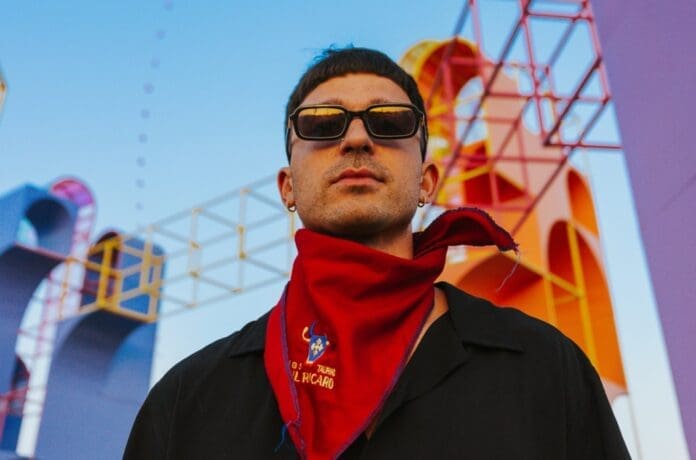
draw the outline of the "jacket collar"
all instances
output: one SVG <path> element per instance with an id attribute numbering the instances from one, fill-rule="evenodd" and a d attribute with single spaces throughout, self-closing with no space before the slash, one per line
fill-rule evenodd
<path id="1" fill-rule="evenodd" d="M 473 296 L 446 282 L 440 282 L 435 285 L 445 292 L 448 301 L 449 311 L 456 333 L 462 343 L 489 348 L 495 348 L 521 352 L 525 351 L 508 325 L 507 316 L 501 314 L 503 309 L 484 299 Z"/>
<path id="2" fill-rule="evenodd" d="M 265 339 L 267 324 L 270 313 L 270 311 L 259 318 L 247 324 L 240 330 L 235 333 L 230 337 L 227 353 L 228 357 L 233 357 L 255 352 L 263 351 L 265 346 Z"/>
<path id="3" fill-rule="evenodd" d="M 435 284 L 445 292 L 448 301 L 449 311 L 456 334 L 461 342 L 482 347 L 503 349 L 509 351 L 524 352 L 523 348 L 510 329 L 504 316 L 500 314 L 500 309 L 488 301 L 468 294 L 445 282 Z M 231 337 L 227 353 L 228 357 L 240 356 L 249 353 L 260 352 L 264 350 L 266 329 L 269 313 L 266 314 L 245 326 Z"/>

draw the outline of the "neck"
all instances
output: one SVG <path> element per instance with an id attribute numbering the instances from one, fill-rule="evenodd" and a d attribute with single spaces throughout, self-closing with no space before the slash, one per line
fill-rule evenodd
<path id="1" fill-rule="evenodd" d="M 366 246 L 373 249 L 398 257 L 405 259 L 413 259 L 413 236 L 411 226 L 409 225 L 395 232 L 382 232 L 378 234 L 353 236 L 353 235 L 341 236 L 346 239 Z"/>

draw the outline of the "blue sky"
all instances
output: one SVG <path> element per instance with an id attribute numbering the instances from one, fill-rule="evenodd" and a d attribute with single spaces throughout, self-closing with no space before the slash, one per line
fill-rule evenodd
<path id="1" fill-rule="evenodd" d="M 96 233 L 112 226 L 129 231 L 272 173 L 284 165 L 283 116 L 285 102 L 295 82 L 317 52 L 327 46 L 352 44 L 380 49 L 396 59 L 419 40 L 449 38 L 464 1 L 442 0 L 434 7 L 415 1 L 356 1 L 342 3 L 321 1 L 114 1 L 29 2 L 0 0 L 0 66 L 9 90 L 0 117 L 0 195 L 26 182 L 44 185 L 63 175 L 74 175 L 86 182 L 95 194 L 98 208 Z M 598 173 L 593 179 L 604 243 L 612 245 L 606 262 L 628 374 L 643 384 L 633 389 L 639 403 L 633 412 L 646 420 L 655 416 L 657 398 L 638 396 L 669 384 L 669 377 L 658 380 L 646 370 L 644 352 L 651 352 L 664 371 L 665 359 L 640 241 L 622 154 L 602 153 L 577 164 Z M 161 324 L 155 376 L 161 375 L 172 363 L 211 340 L 227 334 L 276 302 L 281 285 L 241 296 L 230 305 L 217 305 L 174 317 Z M 513 1 L 483 2 L 484 52 L 496 55 L 517 12 Z M 581 50 L 565 57 L 561 85 L 572 87 L 587 58 Z M 604 140 L 618 136 L 609 115 L 597 134 Z M 640 309 L 629 294 L 636 284 L 646 289 Z M 645 438 L 642 449 L 660 451 L 660 441 Z M 556 26 L 547 24 L 538 30 L 550 34 Z M 632 339 L 634 330 L 640 331 L 642 342 Z M 655 345 L 647 351 L 641 343 Z"/>
<path id="2" fill-rule="evenodd" d="M 277 170 L 284 162 L 282 133 L 284 104 L 296 80 L 317 51 L 332 44 L 353 44 L 380 48 L 396 59 L 419 38 L 444 38 L 450 34 L 461 2 L 443 2 L 440 9 L 407 9 L 402 2 L 354 2 L 343 11 L 327 2 L 287 2 L 174 2 L 169 10 L 166 2 L 49 2 L 25 3 L 3 1 L 0 37 L 0 62 L 9 88 L 0 126 L 0 154 L 5 165 L 0 172 L 0 193 L 28 180 L 43 184 L 62 174 L 74 174 L 86 181 L 96 194 L 99 210 L 97 229 L 114 224 L 128 230 Z"/>

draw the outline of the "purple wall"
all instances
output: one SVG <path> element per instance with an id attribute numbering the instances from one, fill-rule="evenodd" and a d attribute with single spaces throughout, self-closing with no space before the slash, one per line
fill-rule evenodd
<path id="1" fill-rule="evenodd" d="M 691 457 L 696 458 L 696 365 L 693 355 L 696 345 L 696 123 L 693 113 L 696 109 L 696 54 L 693 49 L 696 38 L 696 0 L 675 0 L 654 2 L 618 1 L 597 1 L 592 3 L 604 54 L 633 189 L 642 234 L 678 397 L 684 428 Z"/>

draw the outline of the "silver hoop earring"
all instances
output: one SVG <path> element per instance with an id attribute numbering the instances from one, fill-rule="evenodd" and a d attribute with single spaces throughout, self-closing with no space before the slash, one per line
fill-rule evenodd
<path id="1" fill-rule="evenodd" d="M 420 208 L 424 207 L 426 203 L 424 202 L 425 201 L 419 200 L 417 204 L 418 207 Z"/>
<path id="2" fill-rule="evenodd" d="M 292 205 L 287 205 L 286 207 L 289 212 L 291 212 L 291 213 L 296 211 L 296 205 L 294 204 L 290 204 Z"/>

